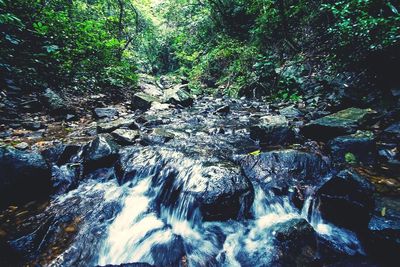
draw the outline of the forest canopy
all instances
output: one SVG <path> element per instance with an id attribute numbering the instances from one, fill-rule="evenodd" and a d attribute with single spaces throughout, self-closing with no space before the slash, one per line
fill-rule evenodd
<path id="1" fill-rule="evenodd" d="M 13 79 L 26 88 L 74 88 L 78 91 L 96 88 L 101 91 L 111 87 L 134 89 L 137 81 L 137 73 L 145 72 L 157 75 L 171 73 L 187 77 L 194 92 L 216 91 L 234 96 L 245 93 L 250 90 L 257 90 L 265 94 L 282 93 L 291 96 L 301 87 L 298 74 L 317 73 L 323 80 L 324 74 L 339 71 L 364 73 L 369 81 L 389 86 L 397 80 L 394 69 L 398 68 L 400 31 L 400 2 L 393 0 L 357 0 L 341 1 L 319 0 L 167 0 L 163 1 L 113 0 L 0 0 L 0 31 L 1 39 L 0 66 L 3 79 Z M 295 66 L 291 72 L 287 65 Z"/>

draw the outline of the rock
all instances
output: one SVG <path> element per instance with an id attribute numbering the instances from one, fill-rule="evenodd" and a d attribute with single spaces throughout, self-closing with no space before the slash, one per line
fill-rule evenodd
<path id="1" fill-rule="evenodd" d="M 72 161 L 74 157 L 76 157 L 79 151 L 82 147 L 80 145 L 68 144 L 67 145 L 63 144 L 59 144 L 59 145 L 54 146 L 44 150 L 41 153 L 44 158 L 48 163 L 49 164 L 54 164 L 58 166 L 60 166 Z"/>
<path id="2" fill-rule="evenodd" d="M 138 147 L 134 146 L 120 148 L 119 155 L 119 159 L 116 164 L 116 173 L 119 183 L 122 184 L 132 180 L 136 177 L 145 177 L 155 172 L 160 168 L 162 164 L 162 160 L 161 156 L 153 150 L 149 148 Z"/>
<path id="3" fill-rule="evenodd" d="M 265 192 L 273 192 L 277 194 L 289 195 L 293 192 L 299 192 L 300 196 L 296 196 L 304 202 L 305 190 L 310 186 L 315 186 L 321 183 L 330 170 L 329 163 L 319 155 L 295 150 L 287 149 L 261 153 L 257 156 L 248 155 L 240 160 L 240 164 L 245 174 L 250 180 L 255 182 L 260 185 Z M 300 203 L 299 207 L 303 204 Z"/>
<path id="4" fill-rule="evenodd" d="M 137 93 L 133 96 L 131 105 L 133 110 L 140 110 L 145 111 L 150 109 L 153 102 L 162 102 L 157 98 L 155 97 L 142 92 L 138 92 L 140 93 Z"/>
<path id="5" fill-rule="evenodd" d="M 154 84 L 144 83 L 143 82 L 139 84 L 139 86 L 142 92 L 148 95 L 155 97 L 161 97 L 163 94 L 162 90 Z"/>
<path id="6" fill-rule="evenodd" d="M 23 122 L 22 125 L 25 129 L 32 130 L 38 130 L 44 128 L 44 126 L 41 122 L 37 121 L 30 121 L 26 122 Z"/>
<path id="7" fill-rule="evenodd" d="M 108 167 L 114 164 L 118 157 L 118 146 L 113 140 L 112 136 L 108 134 L 100 135 L 90 142 L 83 147 L 82 155 L 84 164 L 84 173 L 87 173 L 93 170 L 105 167 Z"/>
<path id="8" fill-rule="evenodd" d="M 376 200 L 376 204 L 375 211 L 368 225 L 368 233 L 365 242 L 367 253 L 380 261 L 390 265 L 391 263 L 396 262 L 400 248 L 400 201 L 398 197 L 389 197 L 379 196 Z"/>
<path id="9" fill-rule="evenodd" d="M 223 106 L 219 108 L 218 107 L 215 111 L 215 113 L 226 114 L 230 112 L 230 107 L 228 105 L 224 105 L 226 106 Z"/>
<path id="10" fill-rule="evenodd" d="M 165 90 L 163 98 L 166 103 L 169 103 L 175 105 L 179 105 L 183 107 L 188 107 L 192 105 L 194 101 L 194 100 L 189 93 L 183 89 L 187 86 L 185 85 L 178 85 L 173 88 Z"/>
<path id="11" fill-rule="evenodd" d="M 377 156 L 377 150 L 375 140 L 372 132 L 364 131 L 359 131 L 356 133 L 351 135 L 338 137 L 329 142 L 329 146 L 334 160 L 341 163 L 346 163 L 345 155 L 348 153 L 352 153 L 355 157 L 356 162 L 368 165 L 369 164 L 374 164 L 376 160 Z"/>
<path id="12" fill-rule="evenodd" d="M 317 140 L 328 140 L 337 136 L 355 133 L 358 128 L 363 126 L 377 112 L 371 109 L 349 108 L 338 112 L 312 121 L 306 125 L 301 129 L 302 134 L 310 138 Z"/>
<path id="13" fill-rule="evenodd" d="M 117 109 L 116 108 L 108 107 L 106 108 L 96 108 L 94 109 L 94 113 L 95 117 L 99 119 L 106 118 L 113 118 L 117 116 L 118 116 L 119 113 Z"/>
<path id="14" fill-rule="evenodd" d="M 374 207 L 374 201 L 373 197 L 374 187 L 367 179 L 350 170 L 344 170 L 332 178 L 319 188 L 317 192 L 317 195 L 319 203 L 319 208 L 322 218 L 327 220 L 339 226 L 347 228 L 356 232 L 361 232 L 366 230 Z"/>
<path id="15" fill-rule="evenodd" d="M 395 87 L 397 88 L 393 88 L 392 87 L 391 92 L 394 97 L 400 97 L 400 87 Z"/>
<path id="16" fill-rule="evenodd" d="M 304 219 L 295 219 L 292 219 L 285 222 L 274 225 L 272 230 L 275 234 L 276 242 L 275 241 L 276 247 L 279 252 L 277 254 L 281 256 L 270 265 L 272 266 L 313 266 L 318 257 L 317 235 L 312 226 Z"/>
<path id="17" fill-rule="evenodd" d="M 398 122 L 397 122 L 391 125 L 384 130 L 385 133 L 391 134 L 395 135 L 400 136 L 400 121 Z"/>
<path id="18" fill-rule="evenodd" d="M 140 137 L 140 133 L 138 130 L 122 129 L 118 129 L 114 131 L 111 134 L 114 138 L 116 142 L 122 145 L 131 145 L 135 143 L 136 139 Z"/>
<path id="19" fill-rule="evenodd" d="M 255 140 L 259 140 L 262 144 L 271 145 L 282 145 L 291 142 L 294 138 L 294 133 L 290 128 L 288 122 L 284 116 L 276 115 L 278 116 L 267 116 L 260 118 L 260 122 L 255 126 L 250 127 L 250 137 Z"/>
<path id="20" fill-rule="evenodd" d="M 240 218 L 245 217 L 252 204 L 254 197 L 254 192 L 251 182 L 244 176 L 243 176 L 238 168 L 221 163 L 208 166 L 203 166 L 201 173 L 201 177 L 190 177 L 189 183 L 184 183 L 181 194 L 187 194 L 192 195 L 200 201 L 200 209 L 204 219 L 210 221 L 214 221 Z"/>
<path id="21" fill-rule="evenodd" d="M 68 110 L 67 106 L 65 102 L 59 95 L 49 88 L 47 88 L 43 94 L 43 98 L 46 104 L 52 113 L 57 114 L 61 114 Z"/>
<path id="22" fill-rule="evenodd" d="M 152 265 L 145 263 L 127 263 L 129 264 L 113 265 L 97 266 L 95 267 L 154 267 L 154 265 Z"/>
<path id="23" fill-rule="evenodd" d="M 254 191 L 251 183 L 246 177 L 242 175 L 240 169 L 228 163 L 212 163 L 200 162 L 188 156 L 176 151 L 157 147 L 127 147 L 120 150 L 120 158 L 116 166 L 117 176 L 120 183 L 125 183 L 131 181 L 135 183 L 140 179 L 150 175 L 154 177 L 152 186 L 161 188 L 157 197 L 159 205 L 172 210 L 180 209 L 182 218 L 189 220 L 197 215 L 196 210 L 200 211 L 202 217 L 206 220 L 221 220 L 234 219 L 245 217 L 248 213 L 253 201 L 254 195 Z"/>
<path id="24" fill-rule="evenodd" d="M 113 121 L 100 123 L 97 124 L 97 132 L 100 133 L 110 133 L 119 128 L 125 127 L 131 129 L 138 129 L 139 127 L 134 119 L 125 118 L 121 118 Z"/>
<path id="25" fill-rule="evenodd" d="M 289 106 L 285 108 L 279 110 L 280 115 L 282 115 L 286 117 L 287 118 L 298 118 L 303 116 L 303 113 L 299 110 L 293 106 Z"/>
<path id="26" fill-rule="evenodd" d="M 77 117 L 75 115 L 71 114 L 67 114 L 65 118 L 66 121 L 72 121 L 77 119 Z"/>
<path id="27" fill-rule="evenodd" d="M 143 142 L 146 144 L 161 144 L 166 143 L 174 138 L 176 138 L 175 137 L 174 133 L 162 128 L 155 128 L 148 134 L 143 136 Z"/>
<path id="28" fill-rule="evenodd" d="M 7 147 L 0 147 L 0 206 L 4 206 L 13 203 L 21 203 L 25 201 L 34 200 L 48 196 L 51 191 L 51 172 L 44 159 L 40 154 L 32 152 L 26 152 Z"/>
<path id="29" fill-rule="evenodd" d="M 79 164 L 73 163 L 71 164 L 66 164 L 59 167 L 60 166 L 54 165 L 52 168 L 52 181 L 53 187 L 55 191 L 55 194 L 63 194 L 75 188 L 76 188 L 81 177 L 82 171 L 82 166 Z"/>
<path id="30" fill-rule="evenodd" d="M 25 142 L 21 142 L 14 146 L 15 148 L 21 150 L 25 150 L 29 148 L 29 144 Z"/>

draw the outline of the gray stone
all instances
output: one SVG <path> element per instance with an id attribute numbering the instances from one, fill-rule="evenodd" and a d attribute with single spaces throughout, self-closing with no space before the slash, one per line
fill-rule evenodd
<path id="1" fill-rule="evenodd" d="M 129 145 L 134 144 L 137 138 L 140 137 L 140 133 L 138 130 L 122 129 L 118 129 L 114 131 L 110 134 L 113 136 L 117 143 L 119 143 L 122 145 Z"/>
<path id="2" fill-rule="evenodd" d="M 284 116 L 278 115 L 272 115 L 270 116 L 265 116 L 261 118 L 258 124 L 250 128 L 250 136 L 252 139 L 259 140 L 262 144 L 273 145 L 282 145 L 286 143 L 290 143 L 294 138 L 294 134 L 290 127 L 288 121 Z"/>
<path id="3" fill-rule="evenodd" d="M 138 92 L 140 93 L 137 93 L 133 96 L 131 105 L 133 110 L 140 110 L 145 111 L 151 108 L 152 103 L 155 102 L 162 102 L 158 98 L 151 95 L 147 94 L 143 92 Z"/>
<path id="4" fill-rule="evenodd" d="M 134 129 L 138 129 L 138 126 L 135 120 L 134 119 L 130 119 L 123 118 L 108 122 L 97 123 L 97 129 L 98 133 L 110 133 L 119 128 L 125 127 L 127 128 Z"/>
<path id="5" fill-rule="evenodd" d="M 355 133 L 358 128 L 364 126 L 364 124 L 376 114 L 375 110 L 369 109 L 349 108 L 338 112 L 315 120 L 311 122 L 304 126 L 301 130 L 303 134 L 307 137 L 312 138 L 318 140 L 328 140 L 335 137 L 342 135 Z"/>
<path id="6" fill-rule="evenodd" d="M 109 107 L 107 108 L 95 108 L 94 111 L 95 117 L 99 119 L 106 118 L 113 118 L 117 116 L 118 116 L 119 112 L 118 111 L 116 108 Z"/>

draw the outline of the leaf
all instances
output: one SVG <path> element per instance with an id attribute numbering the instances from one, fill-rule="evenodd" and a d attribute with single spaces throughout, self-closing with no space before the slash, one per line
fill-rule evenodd
<path id="1" fill-rule="evenodd" d="M 261 151 L 259 150 L 255 150 L 257 151 L 250 152 L 249 155 L 255 156 L 259 156 L 261 153 Z"/>
<path id="2" fill-rule="evenodd" d="M 48 53 L 51 53 L 56 51 L 60 48 L 56 45 L 49 45 L 47 46 L 43 46 L 43 48 L 45 48 Z"/>
<path id="3" fill-rule="evenodd" d="M 395 6 L 389 2 L 387 4 L 391 10 L 391 11 L 397 15 L 399 15 L 399 13 Z"/>
<path id="4" fill-rule="evenodd" d="M 384 217 L 385 217 L 386 213 L 386 207 L 383 207 L 381 211 L 381 216 Z"/>
<path id="5" fill-rule="evenodd" d="M 345 154 L 345 161 L 350 164 L 355 164 L 357 163 L 357 159 L 355 155 L 352 153 L 349 152 Z"/>

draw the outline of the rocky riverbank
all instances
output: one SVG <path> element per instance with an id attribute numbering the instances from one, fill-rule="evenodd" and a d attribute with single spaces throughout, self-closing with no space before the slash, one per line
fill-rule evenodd
<path id="1" fill-rule="evenodd" d="M 141 91 L 133 95 L 129 101 L 110 106 L 93 107 L 92 113 L 70 115 L 62 99 L 47 91 L 47 105 L 61 121 L 45 113 L 32 113 L 29 122 L 2 125 L 0 155 L 0 249 L 8 253 L 1 253 L 0 262 L 2 266 L 33 264 L 69 266 L 85 266 L 144 262 L 158 266 L 234 266 L 238 264 L 244 266 L 389 266 L 400 250 L 400 137 L 400 109 L 384 110 L 380 107 L 343 106 L 334 99 L 322 96 L 309 96 L 297 103 L 276 101 L 271 103 L 244 99 L 234 99 L 189 95 L 186 84 L 144 77 L 141 82 Z M 120 222 L 122 216 L 139 220 L 128 227 Z M 144 237 L 129 236 L 136 228 L 145 231 Z M 146 229 L 146 223 L 140 224 L 141 218 L 158 226 Z M 163 242 L 149 242 L 154 238 L 162 238 Z M 128 236 L 126 240 L 117 233 Z M 136 215 L 136 209 L 144 209 Z"/>

